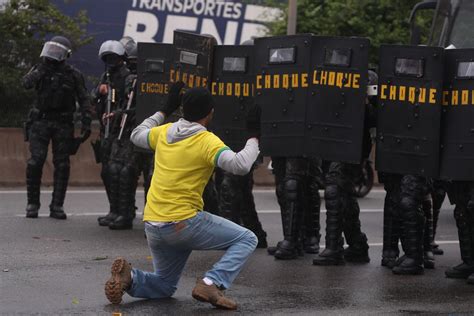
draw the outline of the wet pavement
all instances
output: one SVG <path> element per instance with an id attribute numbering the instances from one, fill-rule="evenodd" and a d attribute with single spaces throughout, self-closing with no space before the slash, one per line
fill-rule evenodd
<path id="1" fill-rule="evenodd" d="M 118 306 L 110 305 L 103 294 L 103 285 L 108 276 L 111 261 L 118 256 L 124 256 L 137 268 L 151 270 L 152 266 L 143 232 L 143 223 L 137 220 L 133 231 L 113 231 L 97 225 L 96 217 L 107 209 L 105 194 L 101 189 L 70 189 L 65 207 L 70 216 L 66 222 L 47 218 L 50 191 L 43 192 L 41 215 L 38 219 L 24 219 L 25 191 L 3 189 L 0 194 L 0 314 L 45 314 L 110 315 L 116 311 L 126 315 L 233 314 L 286 315 L 290 314 L 313 315 L 448 314 L 455 315 L 474 314 L 474 286 L 467 285 L 464 280 L 454 280 L 443 277 L 445 268 L 460 263 L 455 224 L 452 215 L 452 207 L 446 201 L 441 214 L 438 240 L 446 255 L 436 257 L 436 270 L 426 270 L 424 276 L 396 276 L 389 270 L 380 266 L 382 235 L 382 209 L 384 193 L 378 189 L 360 201 L 363 230 L 369 236 L 371 263 L 361 265 L 349 264 L 337 267 L 320 267 L 311 265 L 313 254 L 290 261 L 277 261 L 262 249 L 257 250 L 227 294 L 238 301 L 239 309 L 235 312 L 223 312 L 191 299 L 191 292 L 196 279 L 220 257 L 220 252 L 194 252 L 189 259 L 176 293 L 172 299 L 146 301 L 124 296 L 124 303 Z M 273 246 L 281 237 L 281 221 L 273 190 L 256 190 L 255 195 L 260 218 L 267 233 L 269 244 Z M 143 205 L 143 192 L 137 195 L 137 203 Z M 325 213 L 321 217 L 324 229 Z"/>

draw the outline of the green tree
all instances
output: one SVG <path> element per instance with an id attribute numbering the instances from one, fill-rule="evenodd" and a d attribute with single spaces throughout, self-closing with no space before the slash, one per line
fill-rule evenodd
<path id="1" fill-rule="evenodd" d="M 298 0 L 297 27 L 297 33 L 313 33 L 317 35 L 350 36 L 368 37 L 371 41 L 370 62 L 376 65 L 378 57 L 378 49 L 381 44 L 405 44 L 409 43 L 410 30 L 408 20 L 411 8 L 421 0 Z M 280 6 L 284 13 L 281 19 L 269 25 L 272 35 L 286 34 L 287 18 L 287 4 L 270 0 L 273 5 Z M 416 21 L 427 29 L 432 17 L 432 12 L 426 12 Z"/>
<path id="2" fill-rule="evenodd" d="M 64 35 L 72 42 L 73 50 L 91 41 L 91 38 L 86 36 L 85 27 L 89 21 L 84 11 L 79 12 L 75 17 L 66 16 L 54 5 L 48 0 L 10 0 L 0 13 L 0 98 L 1 102 L 0 109 L 0 126 L 19 126 L 25 118 L 26 114 L 34 99 L 34 92 L 24 90 L 21 85 L 21 78 L 32 66 L 39 61 L 39 57 L 45 38 L 54 35 Z"/>

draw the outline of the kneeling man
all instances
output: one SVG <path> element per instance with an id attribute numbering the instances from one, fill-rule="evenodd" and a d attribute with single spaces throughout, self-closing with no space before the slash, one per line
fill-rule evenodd
<path id="1" fill-rule="evenodd" d="M 258 155 L 259 113 L 257 109 L 248 121 L 250 136 L 244 149 L 238 153 L 232 152 L 216 135 L 206 130 L 213 116 L 214 101 L 208 90 L 203 88 L 194 88 L 187 91 L 182 98 L 184 118 L 177 122 L 161 125 L 167 117 L 175 111 L 180 103 L 180 90 L 184 84 L 176 83 L 170 90 L 169 99 L 164 109 L 145 120 L 132 132 L 131 140 L 137 146 L 155 151 L 155 167 L 144 213 L 145 229 L 149 248 L 153 258 L 154 272 L 147 272 L 135 269 L 123 258 L 116 259 L 112 266 L 112 275 L 105 285 L 106 296 L 111 302 L 116 304 L 121 302 L 124 291 L 133 297 L 154 299 L 170 297 L 174 293 L 187 259 L 193 250 L 226 250 L 225 254 L 203 277 L 199 278 L 192 294 L 195 299 L 206 302 L 223 309 L 237 309 L 237 304 L 232 300 L 224 296 L 222 290 L 229 288 L 258 243 L 257 237 L 251 231 L 223 218 L 203 211 L 202 192 L 216 166 L 237 175 L 244 175 L 249 172 Z"/>

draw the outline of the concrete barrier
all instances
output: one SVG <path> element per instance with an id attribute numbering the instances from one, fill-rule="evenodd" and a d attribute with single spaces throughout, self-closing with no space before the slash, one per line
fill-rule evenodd
<path id="1" fill-rule="evenodd" d="M 29 143 L 24 142 L 22 129 L 18 128 L 0 128 L 0 186 L 25 186 L 25 176 L 26 164 L 30 154 L 28 147 Z M 94 128 L 90 139 L 81 145 L 77 154 L 71 157 L 71 166 L 70 185 L 75 186 L 102 186 L 102 182 L 100 178 L 100 164 L 96 164 L 94 158 L 90 140 L 96 139 L 98 134 L 98 129 Z M 255 185 L 270 186 L 274 184 L 273 176 L 267 168 L 269 159 L 267 157 L 254 174 Z M 51 185 L 53 181 L 53 166 L 52 162 L 51 145 L 48 154 L 47 160 L 44 166 L 42 184 L 45 185 Z M 76 131 L 77 136 L 80 131 Z"/>

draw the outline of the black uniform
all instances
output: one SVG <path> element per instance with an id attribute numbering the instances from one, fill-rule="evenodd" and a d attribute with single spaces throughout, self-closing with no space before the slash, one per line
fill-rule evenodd
<path id="1" fill-rule="evenodd" d="M 384 173 L 379 173 L 379 179 L 383 181 L 386 194 L 384 209 L 384 225 L 382 262 L 382 266 L 392 268 L 401 263 L 407 257 L 407 251 L 412 258 L 416 252 L 418 258 L 422 252 L 422 265 L 426 268 L 433 269 L 435 266 L 433 252 L 433 212 L 431 195 L 422 192 L 431 192 L 431 182 L 422 177 L 414 176 L 407 176 Z M 409 226 L 411 230 L 409 241 L 406 237 L 406 228 L 408 216 L 412 222 Z M 399 254 L 398 242 L 401 241 L 405 256 L 398 260 Z M 409 212 L 413 214 L 407 215 L 406 213 L 410 207 L 409 204 L 417 206 L 412 206 L 414 209 Z M 424 225 L 422 229 L 420 223 L 415 226 L 415 218 Z M 416 237 L 414 234 L 414 226 L 418 231 Z M 420 240 L 420 229 L 423 233 Z M 420 271 L 418 266 L 414 271 Z M 402 197 L 402 189 L 405 193 Z M 404 195 L 405 201 L 402 200 Z M 419 216 L 423 215 L 423 219 Z"/>
<path id="2" fill-rule="evenodd" d="M 101 226 L 108 226 L 118 215 L 118 211 L 120 207 L 119 203 L 117 183 L 113 183 L 117 178 L 117 172 L 120 172 L 115 165 L 110 165 L 112 155 L 125 155 L 131 151 L 127 146 L 120 146 L 115 141 L 119 133 L 121 116 L 116 114 L 110 121 L 110 128 L 108 138 L 105 137 L 105 130 L 106 126 L 102 120 L 102 116 L 107 112 L 107 95 L 100 95 L 99 88 L 101 84 L 109 84 L 114 93 L 114 101 L 112 105 L 111 112 L 118 112 L 126 101 L 126 81 L 130 73 L 125 64 L 123 64 L 115 68 L 109 70 L 109 78 L 107 78 L 107 72 L 101 75 L 101 79 L 93 93 L 93 98 L 96 108 L 98 118 L 101 125 L 99 141 L 100 147 L 100 161 L 102 165 L 101 173 L 101 177 L 105 187 L 110 206 L 110 210 L 107 216 L 98 219 Z M 120 164 L 122 160 L 119 156 L 115 161 Z"/>
<path id="3" fill-rule="evenodd" d="M 412 175 L 402 175 L 400 181 L 400 192 L 398 208 L 400 213 L 402 236 L 401 240 L 403 249 L 405 254 L 397 263 L 392 271 L 396 274 L 419 274 L 423 273 L 424 258 L 425 256 L 424 249 L 428 246 L 424 237 L 426 218 L 425 210 L 423 208 L 423 204 L 430 189 L 430 181 L 422 176 Z"/>
<path id="4" fill-rule="evenodd" d="M 224 217 L 251 230 L 258 237 L 259 243 L 256 247 L 263 248 L 267 248 L 266 233 L 263 229 L 258 217 L 255 205 L 252 191 L 254 182 L 253 179 L 253 172 L 254 168 L 253 168 L 248 174 L 243 176 L 235 175 L 220 169 L 216 169 L 216 174 L 218 193 L 218 205 L 219 215 Z"/>
<path id="5" fill-rule="evenodd" d="M 272 162 L 273 172 L 275 176 L 276 193 L 281 212 L 284 240 L 279 242 L 276 247 L 269 247 L 267 251 L 278 259 L 294 259 L 303 251 L 309 253 L 319 253 L 320 227 L 320 202 L 319 191 L 322 173 L 321 168 L 321 160 L 317 158 L 296 158 L 272 157 Z"/>
<path id="6" fill-rule="evenodd" d="M 90 135 L 90 102 L 86 90 L 83 76 L 80 71 L 64 62 L 52 62 L 47 60 L 34 66 L 24 77 L 22 83 L 26 89 L 36 88 L 37 94 L 37 102 L 30 113 L 29 122 L 30 126 L 28 132 L 31 156 L 28 161 L 26 173 L 28 197 L 27 217 L 37 217 L 40 204 L 40 188 L 43 166 L 47 156 L 49 142 L 52 141 L 52 146 L 54 170 L 54 186 L 49 216 L 60 219 L 66 218 L 63 208 L 70 170 L 70 163 L 69 158 L 77 141 L 74 137 L 73 115 L 76 110 L 76 100 L 79 105 L 79 109 L 82 115 L 81 119 L 82 125 L 83 141 Z"/>
<path id="7" fill-rule="evenodd" d="M 112 180 L 111 187 L 112 197 L 117 200 L 119 207 L 117 211 L 118 217 L 108 225 L 110 229 L 127 229 L 132 227 L 132 223 L 135 216 L 135 197 L 139 174 L 140 170 L 138 168 L 139 154 L 130 140 L 131 132 L 136 125 L 135 118 L 135 101 L 132 100 L 130 109 L 126 110 L 128 97 L 122 103 L 122 111 L 118 112 L 119 117 L 117 117 L 123 124 L 118 125 L 122 131 L 120 139 L 118 137 L 113 140 L 111 155 L 109 166 L 110 175 Z M 127 77 L 125 87 L 125 95 L 130 96 L 132 89 L 137 89 L 133 82 L 136 82 L 136 75 L 132 74 Z"/>
<path id="8" fill-rule="evenodd" d="M 369 262 L 368 250 L 369 248 L 366 235 L 361 230 L 361 224 L 359 219 L 360 211 L 357 199 L 354 180 L 359 178 L 363 164 L 352 164 L 340 162 L 330 162 L 328 170 L 325 176 L 325 200 L 327 213 L 326 222 L 326 249 L 313 260 L 314 265 L 337 265 L 344 264 L 345 260 L 352 262 Z M 363 150 L 363 157 L 368 158 L 371 152 L 372 144 L 370 133 L 370 129 L 375 126 L 375 114 L 373 105 L 369 101 L 366 105 Z M 343 246 L 344 242 L 342 235 L 343 232 L 349 247 L 344 250 Z"/>

